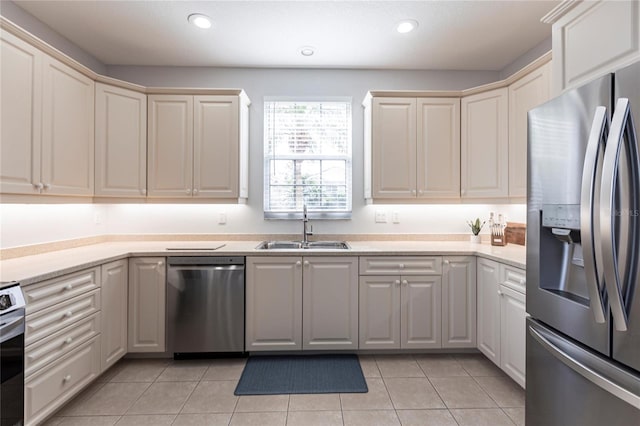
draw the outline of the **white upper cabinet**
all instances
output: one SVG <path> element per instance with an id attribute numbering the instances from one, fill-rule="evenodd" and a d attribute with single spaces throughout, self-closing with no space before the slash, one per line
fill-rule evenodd
<path id="1" fill-rule="evenodd" d="M 201 197 L 239 198 L 239 179 L 240 144 L 239 131 L 239 98 L 235 96 L 194 96 L 194 111 L 193 186 L 193 196 Z"/>
<path id="2" fill-rule="evenodd" d="M 460 188 L 460 102 L 458 98 L 373 97 L 370 104 L 366 106 L 365 120 L 370 129 L 365 129 L 365 197 L 379 200 L 392 199 L 436 199 L 459 198 Z"/>
<path id="3" fill-rule="evenodd" d="M 456 98 L 417 98 L 417 192 L 418 198 L 460 198 L 460 100 Z"/>
<path id="4" fill-rule="evenodd" d="M 513 83 L 509 87 L 509 118 L 508 122 L 509 130 L 509 197 L 526 197 L 527 193 L 527 139 L 528 135 L 527 124 L 527 112 L 550 99 L 551 62 L 546 63 Z"/>
<path id="5" fill-rule="evenodd" d="M 0 192 L 7 193 L 38 194 L 40 178 L 41 124 L 42 81 L 42 52 L 2 29 L 0 33 L 0 89 L 1 93 L 0 120 Z"/>
<path id="6" fill-rule="evenodd" d="M 461 198 L 471 199 L 504 198 L 508 196 L 508 163 L 509 159 L 508 148 L 508 89 L 505 87 L 484 92 L 462 98 L 461 139 Z"/>
<path id="7" fill-rule="evenodd" d="M 1 189 L 3 193 L 68 195 L 93 196 L 94 171 L 94 83 L 91 79 L 6 32 L 2 30 L 1 37 L 2 107 L 1 118 L 2 122 Z"/>
<path id="8" fill-rule="evenodd" d="M 193 96 L 181 95 L 148 95 L 148 196 L 153 197 L 191 197 L 193 186 Z"/>
<path id="9" fill-rule="evenodd" d="M 622 1 L 587 1 L 581 2 L 560 17 L 555 9 L 542 20 L 548 23 L 553 23 L 552 32 L 552 46 L 554 59 L 553 72 L 553 93 L 557 94 L 567 89 L 579 86 L 594 78 L 615 70 L 640 59 L 640 3 L 636 0 L 626 0 Z M 558 10 L 565 5 L 561 3 Z"/>
<path id="10" fill-rule="evenodd" d="M 248 193 L 248 97 L 241 95 L 226 96 L 148 95 L 148 197 L 230 199 L 246 198 Z"/>
<path id="11" fill-rule="evenodd" d="M 415 197 L 416 193 L 416 98 L 374 98 L 372 109 L 372 197 L 382 199 L 409 198 Z"/>
<path id="12" fill-rule="evenodd" d="M 147 102 L 145 94 L 101 83 L 95 84 L 95 196 L 142 197 L 146 196 L 147 132 Z"/>
<path id="13" fill-rule="evenodd" d="M 41 175 L 44 194 L 93 196 L 94 178 L 94 82 L 86 76 L 55 59 L 45 56 L 44 68 L 42 123 L 42 167 Z"/>

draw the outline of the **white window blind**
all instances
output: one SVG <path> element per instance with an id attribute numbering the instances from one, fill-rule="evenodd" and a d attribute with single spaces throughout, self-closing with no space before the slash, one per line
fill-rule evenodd
<path id="1" fill-rule="evenodd" d="M 311 217 L 341 218 L 350 217 L 351 211 L 351 148 L 352 142 L 351 115 L 351 101 L 266 101 L 264 105 L 264 129 L 265 133 L 264 146 L 264 202 L 265 218 L 294 218 L 302 211 L 305 204 Z"/>

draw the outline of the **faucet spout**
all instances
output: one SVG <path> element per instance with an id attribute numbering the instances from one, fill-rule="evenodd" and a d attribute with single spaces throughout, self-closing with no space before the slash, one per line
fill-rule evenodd
<path id="1" fill-rule="evenodd" d="M 308 222 L 309 220 L 307 214 L 307 206 L 305 203 L 303 206 L 303 234 L 302 236 L 303 244 L 307 244 L 308 242 L 308 236 L 313 235 L 312 228 L 312 226 L 308 226 Z"/>

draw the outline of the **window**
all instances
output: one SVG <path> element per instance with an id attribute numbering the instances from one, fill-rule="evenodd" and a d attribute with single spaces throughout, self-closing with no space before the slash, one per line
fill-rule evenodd
<path id="1" fill-rule="evenodd" d="M 351 121 L 351 99 L 324 101 L 265 101 L 264 108 L 264 206 L 265 218 L 299 218 L 305 204 L 311 218 L 349 218 L 351 214 L 351 142 L 352 138 Z"/>

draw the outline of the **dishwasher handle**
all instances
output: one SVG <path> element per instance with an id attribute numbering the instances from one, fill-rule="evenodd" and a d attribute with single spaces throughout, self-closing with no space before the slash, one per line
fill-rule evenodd
<path id="1" fill-rule="evenodd" d="M 228 266 L 235 265 L 244 267 L 245 263 L 245 257 L 241 256 L 181 256 L 177 257 L 167 257 L 167 263 L 169 267 L 174 266 Z"/>

